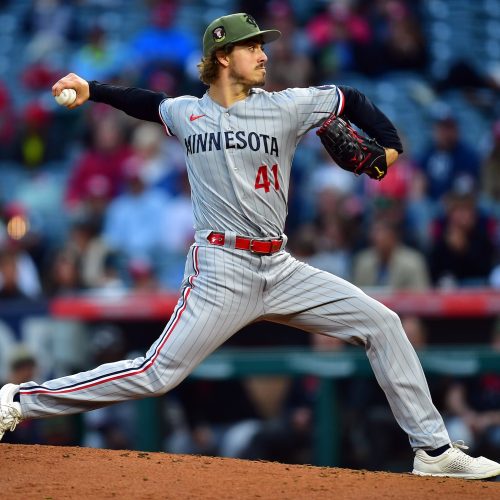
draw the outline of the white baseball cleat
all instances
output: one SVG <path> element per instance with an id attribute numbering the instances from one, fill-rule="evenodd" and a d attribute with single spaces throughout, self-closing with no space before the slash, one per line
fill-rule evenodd
<path id="1" fill-rule="evenodd" d="M 22 415 L 20 403 L 12 401 L 14 397 L 19 390 L 19 385 L 11 384 L 5 384 L 0 390 L 0 441 L 7 430 L 13 431 L 17 425 L 22 419 Z"/>
<path id="2" fill-rule="evenodd" d="M 494 477 L 500 474 L 500 464 L 481 456 L 477 458 L 472 457 L 464 453 L 461 449 L 468 449 L 461 440 L 453 443 L 451 447 L 439 456 L 435 457 L 430 456 L 423 450 L 417 450 L 415 456 L 413 474 L 423 476 L 432 476 L 447 477 L 467 479 L 484 479 Z"/>

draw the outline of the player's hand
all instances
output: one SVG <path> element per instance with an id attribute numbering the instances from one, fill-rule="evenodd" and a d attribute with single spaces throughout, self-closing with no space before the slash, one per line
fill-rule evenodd
<path id="1" fill-rule="evenodd" d="M 387 166 L 389 166 L 394 163 L 397 159 L 399 155 L 399 154 L 395 149 L 389 148 L 383 148 L 385 149 Z"/>
<path id="2" fill-rule="evenodd" d="M 59 95 L 62 90 L 67 89 L 74 89 L 77 94 L 76 100 L 71 104 L 66 107 L 69 109 L 74 109 L 82 105 L 88 100 L 90 95 L 89 86 L 88 82 L 77 75 L 73 73 L 69 73 L 69 74 L 62 78 L 52 86 L 52 93 L 54 96 Z"/>

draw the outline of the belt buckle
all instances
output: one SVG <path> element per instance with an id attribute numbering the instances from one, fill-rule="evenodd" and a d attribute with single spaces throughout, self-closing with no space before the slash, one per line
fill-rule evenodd
<path id="1" fill-rule="evenodd" d="M 270 251 L 266 252 L 257 250 L 254 248 L 254 244 L 257 243 L 264 243 L 266 242 L 261 240 L 255 239 L 251 239 L 250 242 L 249 250 L 253 253 L 260 255 L 271 255 L 271 253 Z"/>
<path id="2" fill-rule="evenodd" d="M 261 255 L 271 255 L 281 249 L 282 242 L 282 238 L 278 239 L 280 240 L 264 240 L 264 241 L 256 239 L 251 239 L 250 242 L 249 250 L 253 253 L 255 253 Z M 254 248 L 254 243 L 256 242 L 265 243 L 269 244 L 269 249 L 267 252 L 261 251 L 259 251 Z M 275 250 L 275 243 L 279 243 L 279 248 Z"/>

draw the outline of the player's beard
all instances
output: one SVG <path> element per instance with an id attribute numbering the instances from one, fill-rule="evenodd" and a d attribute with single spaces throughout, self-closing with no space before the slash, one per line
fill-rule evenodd
<path id="1" fill-rule="evenodd" d="M 260 73 L 260 77 L 256 76 L 252 78 L 245 76 L 239 72 L 233 67 L 231 67 L 229 75 L 232 80 L 237 84 L 249 89 L 255 87 L 263 87 L 265 84 L 265 72 L 263 73 L 259 70 L 264 68 L 261 65 L 256 68 Z"/>

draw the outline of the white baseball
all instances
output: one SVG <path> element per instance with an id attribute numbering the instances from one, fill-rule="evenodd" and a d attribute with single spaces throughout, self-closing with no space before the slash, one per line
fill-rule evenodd
<path id="1" fill-rule="evenodd" d="M 77 95 L 75 90 L 73 89 L 63 89 L 59 95 L 54 97 L 56 101 L 59 105 L 64 106 L 66 106 L 72 104 L 76 99 Z"/>

